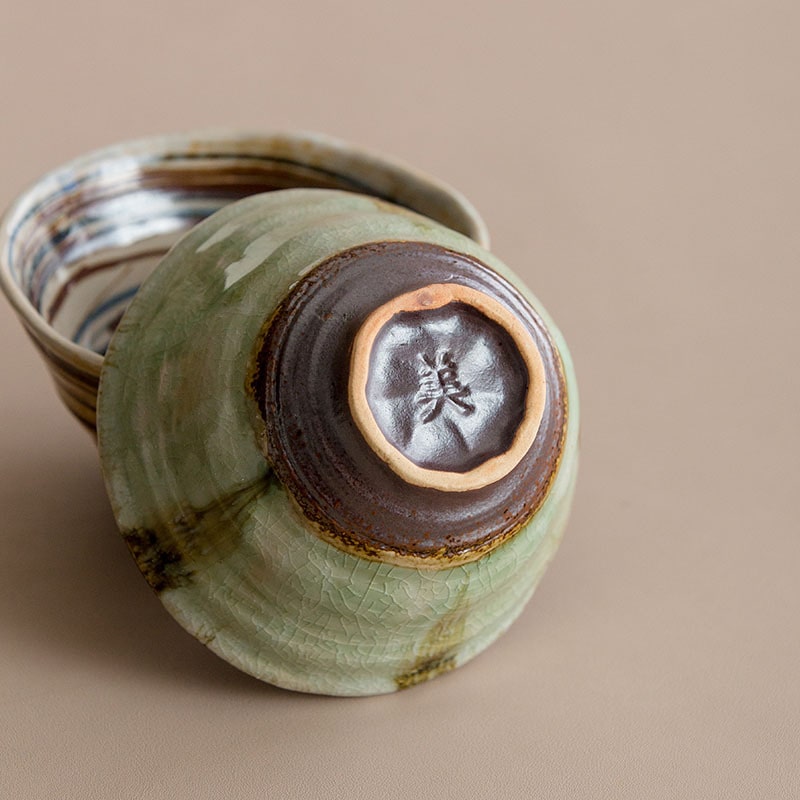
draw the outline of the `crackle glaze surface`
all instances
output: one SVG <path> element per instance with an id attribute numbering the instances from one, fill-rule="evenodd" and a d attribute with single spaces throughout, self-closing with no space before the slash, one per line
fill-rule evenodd
<path id="1" fill-rule="evenodd" d="M 135 297 L 107 352 L 100 386 L 98 436 L 108 490 L 120 528 L 140 568 L 169 611 L 190 632 L 231 663 L 264 680 L 293 690 L 342 695 L 376 694 L 410 686 L 460 665 L 490 644 L 520 613 L 556 548 L 566 521 L 577 468 L 578 404 L 572 363 L 560 334 L 537 301 L 506 267 L 470 240 L 424 218 L 370 198 L 333 191 L 293 190 L 248 198 L 220 211 L 184 237 Z M 352 553 L 317 534 L 265 457 L 265 428 L 253 390 L 254 361 L 266 324 L 292 288 L 335 252 L 386 241 L 426 243 L 475 257 L 513 283 L 545 322 L 563 368 L 568 421 L 553 477 L 534 515 L 499 547 L 469 563 L 410 566 Z"/>

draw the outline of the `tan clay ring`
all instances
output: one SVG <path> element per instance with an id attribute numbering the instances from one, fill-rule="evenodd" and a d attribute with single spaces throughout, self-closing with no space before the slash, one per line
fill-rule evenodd
<path id="1" fill-rule="evenodd" d="M 532 445 L 540 425 L 546 401 L 546 383 L 544 366 L 541 355 L 531 335 L 519 319 L 500 303 L 480 291 L 455 283 L 428 285 L 420 289 L 400 295 L 380 306 L 368 316 L 356 335 L 352 351 L 349 381 L 349 402 L 352 415 L 360 431 L 374 451 L 395 473 L 408 483 L 447 492 L 461 492 L 482 488 L 501 479 L 517 466 Z M 393 317 L 404 312 L 428 311 L 440 308 L 452 303 L 467 304 L 497 324 L 510 336 L 516 346 L 528 372 L 528 385 L 522 418 L 513 440 L 507 450 L 464 472 L 431 469 L 415 463 L 387 438 L 377 421 L 369 402 L 367 392 L 373 346 L 380 331 Z"/>

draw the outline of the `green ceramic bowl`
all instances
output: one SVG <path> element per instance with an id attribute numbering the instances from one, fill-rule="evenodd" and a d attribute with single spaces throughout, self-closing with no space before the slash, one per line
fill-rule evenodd
<path id="1" fill-rule="evenodd" d="M 339 695 L 378 694 L 414 685 L 460 665 L 487 647 L 520 613 L 556 549 L 566 523 L 577 471 L 578 401 L 572 362 L 560 333 L 532 293 L 476 240 L 486 235 L 467 203 L 436 183 L 439 199 L 427 207 L 408 185 L 394 189 L 394 199 L 417 197 L 403 206 L 373 196 L 331 188 L 296 188 L 250 196 L 223 207 L 187 230 L 158 264 L 103 325 L 78 325 L 104 351 L 96 415 L 100 455 L 116 520 L 144 576 L 179 623 L 221 657 L 258 678 L 288 689 Z M 44 249 L 34 235 L 25 243 L 7 236 L 7 245 L 26 255 Z M 121 189 L 119 210 L 132 229 L 131 195 Z M 114 200 L 103 220 L 112 236 Z M 106 319 L 95 302 L 86 318 Z M 152 221 L 152 196 L 139 211 Z M 44 307 L 58 292 L 44 289 Z M 101 259 L 82 269 L 105 269 Z"/>

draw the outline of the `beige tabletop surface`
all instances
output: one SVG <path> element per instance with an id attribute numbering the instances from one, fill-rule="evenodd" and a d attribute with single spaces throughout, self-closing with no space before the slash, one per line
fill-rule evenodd
<path id="1" fill-rule="evenodd" d="M 210 127 L 319 130 L 410 162 L 460 188 L 485 214 L 496 253 L 523 276 L 558 322 L 571 346 L 579 376 L 583 414 L 581 475 L 574 510 L 562 547 L 528 608 L 505 636 L 465 668 L 395 695 L 360 700 L 304 696 L 263 685 L 219 660 L 174 623 L 142 579 L 119 536 L 105 496 L 93 442 L 59 404 L 43 366 L 5 301 L 0 306 L 0 798 L 800 798 L 800 330 L 800 5 L 794 0 L 532 0 L 528 2 L 244 2 L 8 2 L 0 26 L 0 203 L 3 207 L 39 174 L 95 147 L 142 135 Z"/>

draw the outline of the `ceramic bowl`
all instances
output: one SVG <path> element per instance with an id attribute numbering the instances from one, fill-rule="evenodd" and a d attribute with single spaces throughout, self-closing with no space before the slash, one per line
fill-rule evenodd
<path id="1" fill-rule="evenodd" d="M 484 225 L 463 198 L 439 184 L 373 158 L 358 174 L 368 193 L 321 187 L 322 177 L 305 173 L 321 143 L 303 148 L 303 170 L 287 156 L 257 156 L 257 168 L 226 140 L 219 165 L 208 143 L 182 137 L 178 155 L 170 138 L 143 148 L 162 153 L 144 177 L 140 160 L 125 174 L 114 149 L 82 161 L 88 178 L 76 189 L 75 166 L 28 193 L 8 214 L 2 231 L 4 284 L 57 377 L 59 389 L 81 421 L 96 426 L 101 463 L 117 523 L 143 575 L 179 624 L 224 659 L 260 679 L 293 690 L 338 695 L 371 695 L 407 688 L 462 665 L 493 642 L 521 612 L 555 551 L 565 527 L 578 471 L 578 399 L 573 366 L 563 337 L 539 301 L 511 270 L 486 250 Z M 288 170 L 316 186 L 252 194 L 247 189 L 274 187 L 274 170 Z M 101 365 L 98 394 L 86 377 L 87 365 Z M 346 158 L 350 185 L 359 160 Z"/>

